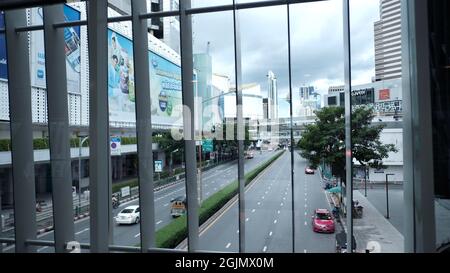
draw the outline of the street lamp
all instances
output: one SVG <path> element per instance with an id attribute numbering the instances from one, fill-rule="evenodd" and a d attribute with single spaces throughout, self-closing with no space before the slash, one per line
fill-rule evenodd
<path id="1" fill-rule="evenodd" d="M 386 218 L 388 219 L 390 218 L 389 213 L 389 204 L 388 187 L 388 176 L 394 176 L 394 174 L 386 174 L 386 212 L 387 210 Z"/>
<path id="2" fill-rule="evenodd" d="M 170 153 L 170 170 L 172 173 L 173 165 L 173 154 L 179 151 L 178 147 L 177 149 L 176 149 Z"/>
<path id="3" fill-rule="evenodd" d="M 77 215 L 79 215 L 81 208 L 81 161 L 82 151 L 82 147 L 84 143 L 89 137 L 90 136 L 83 136 L 79 135 L 79 148 L 78 167 L 78 206 Z"/>

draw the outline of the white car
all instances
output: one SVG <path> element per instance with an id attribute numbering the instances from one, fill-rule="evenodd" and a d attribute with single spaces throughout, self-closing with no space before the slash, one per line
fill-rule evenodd
<path id="1" fill-rule="evenodd" d="M 121 211 L 118 214 L 115 218 L 117 224 L 135 224 L 139 223 L 140 219 L 140 207 L 136 205 L 137 206 L 129 206 L 125 208 Z"/>

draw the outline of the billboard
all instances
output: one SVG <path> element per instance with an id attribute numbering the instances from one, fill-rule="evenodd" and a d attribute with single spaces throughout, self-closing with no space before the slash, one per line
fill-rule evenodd
<path id="1" fill-rule="evenodd" d="M 134 122 L 136 118 L 135 115 L 135 92 L 133 58 L 133 48 L 131 40 L 109 29 L 108 32 L 108 91 L 109 101 L 110 121 L 119 122 Z M 181 125 L 182 115 L 181 67 L 154 53 L 149 50 L 150 88 L 152 123 L 156 124 L 171 125 Z"/>
<path id="2" fill-rule="evenodd" d="M 80 53 L 80 27 L 70 27 L 64 28 L 65 46 L 67 70 L 67 84 L 68 92 L 79 94 L 80 92 L 80 64 L 81 60 Z M 31 54 L 31 85 L 42 88 L 46 88 L 45 53 L 44 40 L 43 31 L 32 31 L 30 48 Z M 43 25 L 43 9 L 41 7 L 31 9 L 31 25 Z M 69 21 L 80 20 L 80 12 L 64 4 L 64 11 L 65 21 Z"/>
<path id="3" fill-rule="evenodd" d="M 0 79 L 8 80 L 7 79 L 7 61 L 6 48 L 6 44 L 5 33 L 0 33 Z M 4 21 L 4 12 L 0 10 L 0 28 L 4 29 L 5 26 Z"/>
<path id="4" fill-rule="evenodd" d="M 379 91 L 379 100 L 389 100 L 390 98 L 390 89 L 383 89 Z"/>

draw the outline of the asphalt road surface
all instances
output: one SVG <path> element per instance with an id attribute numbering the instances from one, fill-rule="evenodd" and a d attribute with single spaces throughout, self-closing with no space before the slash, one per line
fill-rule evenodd
<path id="1" fill-rule="evenodd" d="M 245 252 L 256 253 L 266 252 L 275 253 L 288 253 L 293 251 L 292 241 L 295 241 L 295 252 L 304 253 L 322 253 L 333 252 L 335 247 L 335 239 L 334 234 L 320 234 L 312 232 L 311 223 L 311 217 L 315 208 L 325 208 L 330 209 L 329 203 L 322 187 L 319 175 L 305 175 L 304 170 L 308 163 L 295 152 L 294 168 L 295 172 L 294 179 L 295 204 L 294 209 L 295 240 L 293 240 L 292 224 L 291 179 L 291 158 L 290 153 L 285 153 L 260 176 L 247 190 L 245 194 L 245 214 L 243 218 L 245 222 Z M 238 206 L 236 202 L 200 234 L 200 246 L 201 250 L 232 252 L 239 252 Z"/>

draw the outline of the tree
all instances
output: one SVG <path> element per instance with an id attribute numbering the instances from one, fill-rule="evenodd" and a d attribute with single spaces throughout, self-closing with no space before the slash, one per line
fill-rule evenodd
<path id="1" fill-rule="evenodd" d="M 309 161 L 312 166 L 316 167 L 322 163 L 329 164 L 332 168 L 333 175 L 345 180 L 345 109 L 341 107 L 327 107 L 315 112 L 317 118 L 315 124 L 307 125 L 298 146 L 301 151 L 301 156 Z M 384 168 L 382 160 L 388 157 L 390 152 L 398 152 L 394 144 L 383 144 L 380 140 L 380 133 L 384 129 L 385 125 L 379 125 L 375 126 L 371 124 L 374 117 L 373 109 L 366 107 L 359 107 L 353 110 L 352 117 L 352 152 L 353 158 L 363 166 L 369 166 L 377 169 Z"/>

